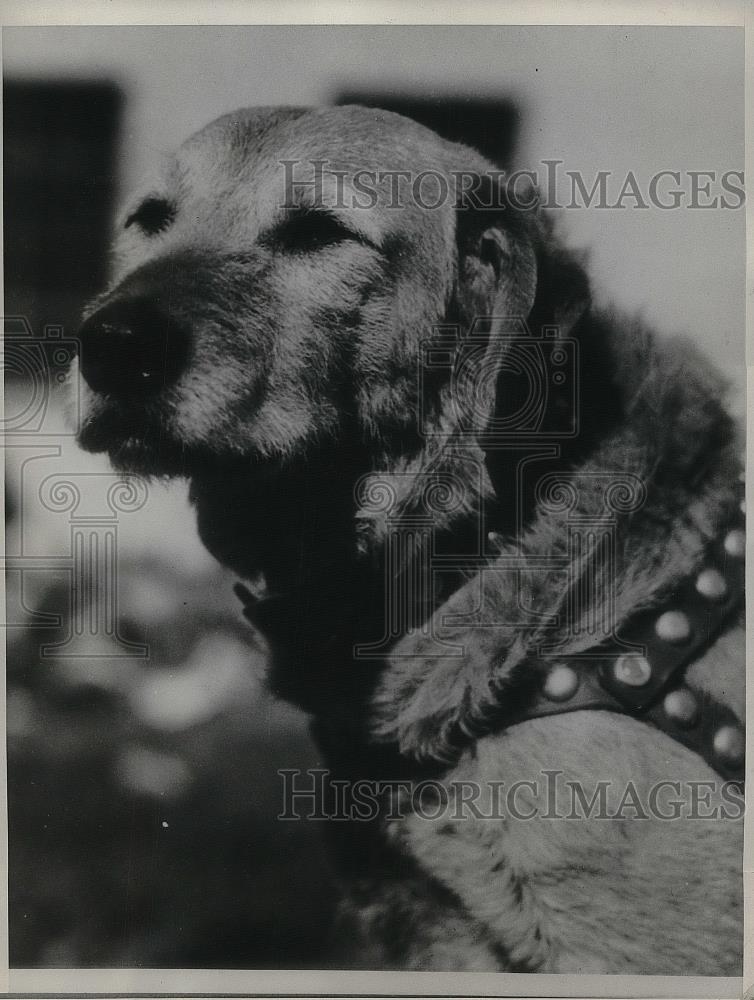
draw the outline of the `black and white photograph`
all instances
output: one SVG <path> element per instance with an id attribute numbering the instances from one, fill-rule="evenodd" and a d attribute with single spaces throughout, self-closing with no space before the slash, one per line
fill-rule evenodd
<path id="1" fill-rule="evenodd" d="M 376 23 L 276 23 L 199 23 L 188 3 L 176 23 L 58 23 L 19 19 L 3 26 L 4 378 L 8 956 L 11 995 L 398 995 L 741 996 L 744 971 L 745 560 L 746 344 L 745 47 L 742 6 L 707 5 L 708 23 L 545 23 L 432 23 Z"/>

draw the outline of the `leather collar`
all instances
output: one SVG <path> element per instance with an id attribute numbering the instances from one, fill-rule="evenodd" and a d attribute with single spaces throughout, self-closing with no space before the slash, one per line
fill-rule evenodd
<path id="1" fill-rule="evenodd" d="M 538 664 L 543 681 L 521 708 L 506 719 L 506 728 L 534 718 L 588 709 L 601 709 L 634 716 L 658 728 L 698 754 L 725 779 L 744 785 L 744 727 L 732 708 L 705 693 L 693 690 L 685 681 L 685 672 L 738 616 L 744 605 L 745 551 L 743 487 L 741 483 L 740 506 L 708 546 L 705 557 L 694 576 L 680 580 L 654 609 L 640 612 L 626 622 L 616 642 L 600 644 L 576 656 L 553 657 Z M 259 598 L 240 582 L 233 588 L 244 606 L 244 614 L 263 634 L 273 637 L 291 627 L 286 602 L 274 596 Z"/>
<path id="2" fill-rule="evenodd" d="M 744 503 L 742 498 L 739 508 L 708 547 L 702 564 L 693 577 L 682 579 L 663 600 L 661 605 L 633 616 L 621 629 L 618 641 L 599 645 L 581 654 L 542 663 L 542 682 L 529 703 L 507 723 L 513 725 L 533 718 L 587 709 L 602 709 L 635 716 L 660 729 L 700 755 L 724 779 L 744 785 L 744 726 L 731 708 L 706 694 L 693 690 L 685 680 L 686 669 L 709 648 L 713 641 L 737 618 L 743 608 L 745 567 Z"/>

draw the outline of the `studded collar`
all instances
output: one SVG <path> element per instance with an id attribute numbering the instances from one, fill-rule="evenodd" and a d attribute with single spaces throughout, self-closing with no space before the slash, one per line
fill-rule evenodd
<path id="1" fill-rule="evenodd" d="M 506 718 L 506 728 L 534 718 L 588 709 L 599 709 L 632 715 L 665 732 L 701 756 L 722 777 L 743 786 L 745 733 L 740 719 L 730 707 L 706 693 L 697 692 L 686 682 L 685 671 L 709 649 L 718 636 L 734 623 L 744 604 L 745 548 L 743 485 L 739 508 L 708 546 L 703 561 L 694 576 L 681 579 L 659 606 L 637 614 L 621 627 L 618 641 L 601 644 L 579 654 L 539 663 L 541 682 L 519 709 Z M 269 637 L 291 628 L 284 602 L 274 596 L 260 598 L 239 582 L 234 587 L 249 621 Z"/>
<path id="2" fill-rule="evenodd" d="M 743 785 L 745 740 L 742 723 L 731 708 L 708 695 L 695 692 L 685 681 L 685 671 L 738 616 L 744 604 L 744 504 L 742 499 L 739 510 L 709 545 L 702 565 L 694 576 L 681 580 L 658 608 L 636 614 L 621 628 L 619 640 L 599 645 L 579 655 L 543 663 L 542 682 L 530 701 L 508 724 L 513 725 L 534 718 L 586 709 L 602 709 L 633 715 L 660 729 L 700 755 L 723 778 Z"/>

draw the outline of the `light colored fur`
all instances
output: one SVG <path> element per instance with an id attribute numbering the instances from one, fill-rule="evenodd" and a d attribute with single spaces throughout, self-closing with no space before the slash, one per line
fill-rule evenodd
<path id="1" fill-rule="evenodd" d="M 728 820 L 638 818 L 628 806 L 618 818 L 548 819 L 542 772 L 558 772 L 557 782 L 577 781 L 590 796 L 599 780 L 610 780 L 608 812 L 617 814 L 624 788 L 631 782 L 646 805 L 652 784 L 666 780 L 720 784 L 713 772 L 672 739 L 658 732 L 648 735 L 645 723 L 604 712 L 589 711 L 533 720 L 480 740 L 445 777 L 450 786 L 472 781 L 484 787 L 491 781 L 537 783 L 537 795 L 523 787 L 518 805 L 524 815 L 538 808 L 540 816 L 529 820 L 481 820 L 411 817 L 394 825 L 393 836 L 423 867 L 456 895 L 467 915 L 481 926 L 489 951 L 486 964 L 459 945 L 453 969 L 495 969 L 505 954 L 508 969 L 558 973 L 603 973 L 731 975 L 740 965 L 740 911 L 741 847 L 739 823 Z M 407 949 L 411 966 L 437 968 L 447 944 L 431 941 L 418 950 Z M 374 909 L 365 933 L 375 933 L 379 917 Z M 719 792 L 710 796 L 710 807 L 720 804 Z M 687 809 L 689 805 L 688 786 L 683 786 Z"/>
<path id="2" fill-rule="evenodd" d="M 460 408 L 447 375 L 421 400 L 417 382 L 425 345 L 449 322 L 464 331 L 477 316 L 549 320 L 567 334 L 590 323 L 585 281 L 539 212 L 470 212 L 450 201 L 433 212 L 417 205 L 403 185 L 397 211 L 384 184 L 370 209 L 339 208 L 343 237 L 301 251 L 286 244 L 282 162 L 325 160 L 348 179 L 365 169 L 491 172 L 492 166 L 475 153 L 395 115 L 358 108 L 244 110 L 217 120 L 186 143 L 148 194 L 170 205 L 170 221 L 156 234 L 131 224 L 118 234 L 112 283 L 88 311 L 146 296 L 191 333 L 191 360 L 171 385 L 139 406 L 85 390 L 82 444 L 109 452 L 116 467 L 190 477 L 203 539 L 214 554 L 248 580 L 263 577 L 287 614 L 277 626 L 260 604 L 259 627 L 273 631 L 278 689 L 313 713 L 324 753 L 350 776 L 399 764 L 418 783 L 429 760 L 452 797 L 456 780 L 482 783 L 536 779 L 552 768 L 588 788 L 597 781 L 634 782 L 645 795 L 655 780 L 715 780 L 700 758 L 638 720 L 609 713 L 583 712 L 504 727 L 504 714 L 542 637 L 521 608 L 556 617 L 566 597 L 563 577 L 536 569 L 537 557 L 566 554 L 567 513 L 537 508 L 520 533 L 500 540 L 500 556 L 514 552 L 526 561 L 517 579 L 490 566 L 427 609 L 437 633 L 464 646 L 463 657 L 426 656 L 421 632 L 400 636 L 387 659 L 370 670 L 350 658 L 362 634 L 348 631 L 370 605 L 392 532 L 389 521 L 422 511 L 422 477 L 450 475 L 466 484 L 460 505 L 434 514 L 434 528 L 451 534 L 490 503 L 494 491 L 481 446 L 468 430 L 480 433 L 496 407 L 495 380 L 470 379 Z M 733 975 L 741 971 L 741 822 L 685 819 L 430 821 L 414 814 L 380 823 L 372 867 L 353 849 L 344 914 L 356 922 L 341 937 L 362 945 L 356 966 L 388 968 Z M 593 320 L 615 383 L 601 388 L 599 368 L 589 376 L 621 413 L 615 426 L 590 427 L 600 438 L 568 473 L 579 497 L 576 514 L 602 510 L 600 478 L 632 474 L 647 488 L 646 502 L 617 519 L 617 562 L 597 590 L 616 594 L 616 624 L 656 601 L 664 586 L 694 569 L 733 501 L 737 448 L 720 405 L 722 386 L 686 345 L 665 346 L 641 325 L 608 316 Z M 732 700 L 714 678 L 719 654 L 733 674 L 742 672 L 741 632 L 711 650 L 693 681 Z M 482 365 L 488 377 L 504 367 L 506 341 L 493 329 Z M 491 629 L 447 624 L 460 611 L 505 623 Z M 367 499 L 383 486 L 395 496 L 390 512 Z M 585 647 L 561 627 L 564 656 Z M 430 404 L 430 437 L 417 424 L 421 402 Z M 587 571 L 589 553 L 569 571 L 571 584 Z M 312 208 L 312 192 L 303 190 L 299 205 Z M 588 613 L 604 620 L 609 609 L 592 606 Z"/>

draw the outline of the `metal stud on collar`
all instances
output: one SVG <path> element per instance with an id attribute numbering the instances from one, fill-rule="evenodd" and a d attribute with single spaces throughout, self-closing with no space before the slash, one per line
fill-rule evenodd
<path id="1" fill-rule="evenodd" d="M 673 610 L 664 613 L 658 618 L 655 624 L 655 632 L 660 639 L 672 643 L 686 642 L 691 637 L 691 625 L 687 616 L 683 611 Z"/>
<path id="2" fill-rule="evenodd" d="M 666 715 L 677 724 L 686 727 L 692 726 L 699 720 L 700 707 L 697 699 L 691 690 L 685 687 L 681 687 L 667 693 L 663 701 L 663 709 Z"/>
<path id="3" fill-rule="evenodd" d="M 569 700 L 575 695 L 579 685 L 579 675 L 573 668 L 564 664 L 559 664 L 554 667 L 545 678 L 543 692 L 548 701 L 561 702 Z"/>
<path id="4" fill-rule="evenodd" d="M 696 590 L 705 597 L 711 600 L 716 600 L 722 598 L 727 594 L 728 588 L 726 581 L 722 575 L 718 570 L 711 568 L 706 568 L 698 576 L 696 582 Z"/>
<path id="5" fill-rule="evenodd" d="M 742 558 L 745 554 L 745 532 L 741 529 L 734 529 L 727 534 L 724 541 L 724 548 L 727 554 L 735 558 Z"/>
<path id="6" fill-rule="evenodd" d="M 647 658 L 639 655 L 622 655 L 615 660 L 612 670 L 613 676 L 618 683 L 636 688 L 645 686 L 650 681 L 652 674 L 652 668 Z"/>
<path id="7" fill-rule="evenodd" d="M 679 581 L 670 599 L 670 610 L 640 612 L 621 629 L 620 648 L 607 645 L 555 664 L 544 677 L 538 696 L 524 715 L 529 718 L 585 709 L 603 709 L 637 715 L 674 738 L 706 760 L 723 778 L 742 786 L 745 745 L 743 725 L 732 709 L 701 690 L 693 690 L 685 684 L 684 671 L 740 609 L 743 601 L 745 539 L 742 512 L 738 507 L 730 525 L 710 543 L 705 565 L 692 577 Z M 626 651 L 627 643 L 637 651 Z"/>
<path id="8" fill-rule="evenodd" d="M 716 755 L 728 766 L 738 766 L 743 762 L 745 750 L 745 742 L 744 735 L 740 727 L 729 725 L 723 725 L 716 732 L 713 739 L 713 749 Z"/>

